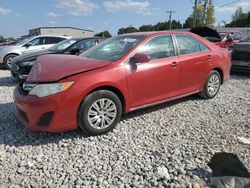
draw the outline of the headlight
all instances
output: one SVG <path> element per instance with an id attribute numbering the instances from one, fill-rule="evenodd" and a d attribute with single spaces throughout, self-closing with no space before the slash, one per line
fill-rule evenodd
<path id="1" fill-rule="evenodd" d="M 34 95 L 39 97 L 43 97 L 47 96 L 61 92 L 62 92 L 68 89 L 74 82 L 65 82 L 61 83 L 57 83 L 45 84 L 40 84 L 34 85 L 36 84 L 24 84 L 23 87 L 25 91 L 25 87 L 25 85 L 27 89 L 26 90 L 30 90 L 29 93 L 29 95 Z"/>
<path id="2" fill-rule="evenodd" d="M 34 64 L 35 60 L 31 61 L 29 61 L 21 62 L 21 65 L 26 66 L 32 66 Z"/>

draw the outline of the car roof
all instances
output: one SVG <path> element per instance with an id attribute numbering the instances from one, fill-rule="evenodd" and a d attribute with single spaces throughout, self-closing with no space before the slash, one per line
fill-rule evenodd
<path id="1" fill-rule="evenodd" d="M 73 37 L 72 36 L 68 36 L 58 35 L 38 35 L 36 36 L 31 36 L 30 38 L 44 37 L 58 37 L 65 38 L 69 39 Z"/>
<path id="2" fill-rule="evenodd" d="M 219 31 L 219 33 L 223 33 L 222 32 L 226 33 L 233 32 L 241 32 L 238 30 L 225 30 L 223 31 Z"/>
<path id="3" fill-rule="evenodd" d="M 129 35 L 127 36 L 132 35 L 137 35 L 152 36 L 156 35 L 171 34 L 187 34 L 192 35 L 192 33 L 187 31 L 152 31 L 148 32 L 138 32 L 126 34 L 122 34 L 125 35 Z"/>
<path id="4" fill-rule="evenodd" d="M 72 37 L 74 38 L 69 38 L 72 39 L 79 40 L 92 39 L 107 39 L 103 37 Z"/>

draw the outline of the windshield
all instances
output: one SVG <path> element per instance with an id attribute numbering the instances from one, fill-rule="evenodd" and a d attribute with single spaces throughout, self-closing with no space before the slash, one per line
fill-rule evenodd
<path id="1" fill-rule="evenodd" d="M 224 40 L 224 38 L 226 34 L 225 32 L 219 32 L 219 34 L 222 40 L 223 38 Z"/>
<path id="2" fill-rule="evenodd" d="M 54 51 L 59 51 L 64 50 L 76 42 L 78 41 L 75 39 L 67 39 L 69 40 L 65 40 L 61 42 L 60 42 L 57 44 L 56 44 L 49 48 L 49 50 Z"/>
<path id="3" fill-rule="evenodd" d="M 117 36 L 107 40 L 92 48 L 83 53 L 82 56 L 89 58 L 98 59 L 104 60 L 115 61 L 121 58 L 125 55 L 136 45 L 144 38 L 146 37 L 142 35 L 124 35 L 122 36 Z"/>
<path id="4" fill-rule="evenodd" d="M 28 39 L 21 40 L 21 41 L 16 44 L 18 45 L 22 45 L 29 41 L 31 38 L 26 38 Z"/>

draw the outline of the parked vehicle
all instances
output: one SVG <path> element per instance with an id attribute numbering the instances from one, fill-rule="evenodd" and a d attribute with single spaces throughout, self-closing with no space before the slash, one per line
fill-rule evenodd
<path id="1" fill-rule="evenodd" d="M 198 27 L 190 29 L 190 32 L 194 33 L 205 38 L 210 41 L 223 48 L 228 48 L 232 46 L 234 44 L 238 42 L 242 39 L 242 35 L 241 32 L 237 31 L 232 31 L 218 32 L 215 30 L 211 28 L 207 27 Z"/>
<path id="2" fill-rule="evenodd" d="M 202 98 L 209 99 L 215 97 L 219 91 L 220 85 L 229 79 L 231 66 L 230 57 L 230 53 L 227 49 L 220 48 L 203 38 L 189 32 L 182 32 L 172 31 L 170 32 L 155 32 L 135 33 L 117 36 L 107 40 L 88 50 L 79 56 L 53 55 L 45 55 L 38 58 L 25 82 L 18 85 L 15 90 L 14 94 L 16 110 L 16 115 L 22 124 L 24 124 L 29 129 L 53 132 L 64 131 L 79 128 L 83 130 L 86 134 L 93 135 L 103 134 L 113 129 L 119 121 L 122 114 L 138 109 L 179 98 L 196 93 L 199 93 Z"/>
<path id="3" fill-rule="evenodd" d="M 13 58 L 19 55 L 26 53 L 28 53 L 44 49 L 46 49 L 63 40 L 70 38 L 71 37 L 61 36 L 49 36 L 41 35 L 39 36 L 38 36 L 26 39 L 15 45 L 11 46 L 1 46 L 0 49 L 0 65 L 4 65 L 5 68 L 10 69 L 11 62 Z"/>
<path id="4" fill-rule="evenodd" d="M 219 33 L 222 41 L 226 41 L 229 39 L 227 38 L 232 38 L 230 43 L 230 40 L 227 42 L 222 43 L 224 46 L 221 47 L 229 48 L 234 45 L 234 44 L 239 42 L 239 41 L 243 40 L 243 35 L 240 31 L 234 30 L 225 30 L 227 31 L 219 32 Z"/>
<path id="5" fill-rule="evenodd" d="M 248 38 L 243 41 L 233 45 L 232 49 L 231 57 L 232 55 L 232 71 L 237 72 L 243 72 L 250 73 L 250 38 Z"/>
<path id="6" fill-rule="evenodd" d="M 51 47 L 46 50 L 43 50 L 31 53 L 24 54 L 17 57 L 12 60 L 10 70 L 11 68 L 11 74 L 17 79 L 21 81 L 25 80 L 38 56 L 48 54 L 62 54 L 77 55 L 96 45 L 102 41 L 106 39 L 103 38 L 94 37 L 90 38 L 73 38 L 65 40 Z"/>

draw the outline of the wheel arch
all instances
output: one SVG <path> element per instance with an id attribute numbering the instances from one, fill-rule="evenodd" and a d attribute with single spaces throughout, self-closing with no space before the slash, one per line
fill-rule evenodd
<path id="1" fill-rule="evenodd" d="M 225 83 L 224 82 L 224 74 L 221 68 L 217 67 L 216 68 L 212 69 L 216 71 L 220 74 L 221 80 L 221 84 Z"/>
<path id="2" fill-rule="evenodd" d="M 13 52 L 14 53 L 9 53 L 4 56 L 3 61 L 5 61 L 6 57 L 10 55 L 14 55 L 19 56 L 20 54 Z"/>
<path id="3" fill-rule="evenodd" d="M 99 86 L 93 89 L 92 89 L 89 91 L 88 92 L 85 96 L 85 97 L 89 95 L 89 94 L 99 90 L 107 90 L 112 92 L 117 95 L 121 102 L 122 106 L 122 112 L 123 114 L 126 110 L 127 105 L 126 101 L 125 96 L 121 90 L 114 86 L 109 85 L 105 85 L 103 86 Z"/>

